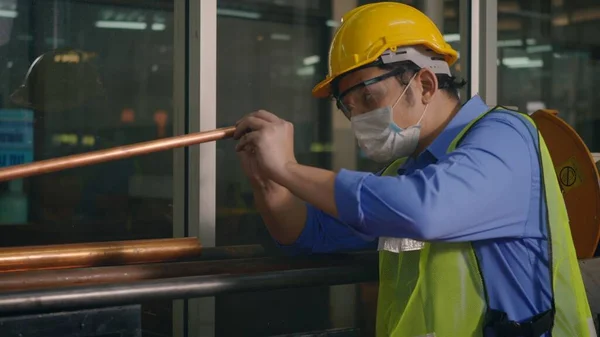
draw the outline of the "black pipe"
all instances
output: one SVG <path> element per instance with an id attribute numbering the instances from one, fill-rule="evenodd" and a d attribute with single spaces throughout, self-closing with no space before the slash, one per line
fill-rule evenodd
<path id="1" fill-rule="evenodd" d="M 19 291 L 0 295 L 0 316 L 29 314 L 94 308 L 141 303 L 148 301 L 208 297 L 223 294 L 272 290 L 287 288 L 345 284 L 376 281 L 378 276 L 378 265 L 367 260 L 352 265 L 244 274 L 240 275 L 229 274 L 172 278 L 126 283 L 34 290 Z"/>
<path id="2" fill-rule="evenodd" d="M 239 245 L 235 246 L 230 246 L 210 247 L 202 248 L 201 256 L 189 258 L 184 260 L 200 261 L 213 260 L 243 259 L 264 257 L 268 255 L 264 247 L 260 245 Z"/>

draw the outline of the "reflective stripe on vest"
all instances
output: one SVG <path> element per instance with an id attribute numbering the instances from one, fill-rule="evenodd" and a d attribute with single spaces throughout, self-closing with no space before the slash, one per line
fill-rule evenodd
<path id="1" fill-rule="evenodd" d="M 484 336 L 484 326 L 491 310 L 487 306 L 487 295 L 476 255 L 470 243 L 436 243 L 426 243 L 421 250 L 410 251 L 397 253 L 385 250 L 380 250 L 380 273 L 377 324 L 377 336 L 410 337 L 433 336 L 437 337 Z M 566 209 L 548 150 L 532 119 L 525 115 L 516 112 L 492 109 L 491 111 L 515 114 L 532 131 L 532 140 L 538 138 L 542 178 L 547 208 L 547 215 L 551 246 L 552 268 L 551 272 L 555 309 L 552 331 L 552 337 L 596 337 L 589 307 L 571 235 Z M 466 126 L 450 145 L 447 152 L 453 151 L 472 125 L 489 112 L 484 113 Z M 387 168 L 382 175 L 396 175 L 399 164 Z"/>

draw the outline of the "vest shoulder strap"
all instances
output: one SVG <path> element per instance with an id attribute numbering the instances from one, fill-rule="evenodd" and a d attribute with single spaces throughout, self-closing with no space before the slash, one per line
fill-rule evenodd
<path id="1" fill-rule="evenodd" d="M 536 129 L 536 125 L 534 121 L 528 115 L 518 111 L 498 105 L 484 112 L 474 119 L 468 124 L 464 127 L 451 143 L 447 149 L 447 153 L 454 151 L 472 127 L 479 121 L 488 114 L 492 112 L 503 112 L 516 115 L 517 116 L 528 121 L 530 126 Z"/>
<path id="2" fill-rule="evenodd" d="M 551 309 L 534 316 L 524 322 L 517 322 L 509 320 L 506 313 L 501 311 L 488 308 L 485 321 L 484 326 L 493 330 L 498 337 L 515 337 L 519 336 L 528 337 L 536 337 L 541 335 L 546 332 L 551 330 L 554 322 L 555 307 L 553 300 Z M 465 127 L 461 131 L 449 146 L 447 152 L 451 152 L 455 150 L 458 145 L 472 127 L 474 125 L 490 112 L 503 112 L 516 115 L 524 123 L 528 124 L 532 136 L 537 128 L 535 122 L 526 114 L 500 106 L 495 107 L 486 111 L 473 120 Z M 549 241 L 549 247 L 550 261 L 552 256 L 552 247 Z M 553 281 L 552 267 L 550 271 L 551 285 Z M 488 296 L 487 290 L 484 286 L 486 300 Z M 550 228 L 548 224 L 548 233 L 550 234 Z M 542 165 L 541 156 L 540 158 L 540 165 Z"/>
<path id="3" fill-rule="evenodd" d="M 381 176 L 385 176 L 396 175 L 396 173 L 401 166 L 406 162 L 408 158 L 407 157 L 403 157 L 395 160 L 382 170 L 380 174 Z"/>

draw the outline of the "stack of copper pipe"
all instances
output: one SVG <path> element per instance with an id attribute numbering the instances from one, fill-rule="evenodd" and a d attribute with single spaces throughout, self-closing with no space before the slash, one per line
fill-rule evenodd
<path id="1" fill-rule="evenodd" d="M 0 249 L 0 294 L 18 290 L 46 289 L 90 285 L 124 283 L 146 280 L 211 275 L 240 275 L 279 271 L 350 266 L 358 263 L 376 265 L 376 260 L 369 260 L 370 256 L 352 255 L 332 256 L 326 259 L 318 258 L 302 258 L 292 259 L 280 257 L 267 256 L 263 247 L 259 245 L 233 246 L 202 248 L 196 238 L 175 238 L 173 239 L 140 240 L 98 243 L 56 245 Z"/>
<path id="2" fill-rule="evenodd" d="M 16 290 L 84 284 L 92 284 L 133 281 L 158 277 L 165 275 L 164 265 L 168 262 L 173 262 L 195 258 L 201 255 L 201 246 L 197 238 L 184 238 L 120 241 L 92 243 L 34 246 L 10 248 L 0 248 L 0 291 Z"/>

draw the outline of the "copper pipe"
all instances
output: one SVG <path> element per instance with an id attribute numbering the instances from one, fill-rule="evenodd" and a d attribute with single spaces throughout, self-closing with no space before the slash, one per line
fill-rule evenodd
<path id="1" fill-rule="evenodd" d="M 0 169 L 0 182 L 59 171 L 77 167 L 86 166 L 111 161 L 162 151 L 204 143 L 228 138 L 232 137 L 236 127 L 227 127 L 208 131 L 166 138 L 134 144 L 80 154 L 39 161 L 31 163 L 12 166 L 6 168 Z"/>
<path id="2" fill-rule="evenodd" d="M 318 257 L 288 259 L 284 258 L 257 258 L 214 261 L 188 262 L 179 262 L 118 266 L 56 270 L 44 270 L 4 273 L 0 274 L 0 292 L 19 290 L 55 288 L 89 285 L 131 282 L 143 280 L 192 276 L 230 274 L 237 275 L 273 271 L 281 271 L 293 269 L 321 268 L 359 264 L 372 265 L 375 270 L 377 269 L 377 256 L 371 252 L 366 253 L 356 253 L 342 256 Z"/>
<path id="3" fill-rule="evenodd" d="M 47 269 L 57 269 L 143 263 L 169 261 L 196 256 L 200 255 L 201 245 L 196 237 L 185 238 L 142 240 L 120 241 L 93 243 L 35 246 L 7 248 L 0 249 L 0 272 Z"/>

